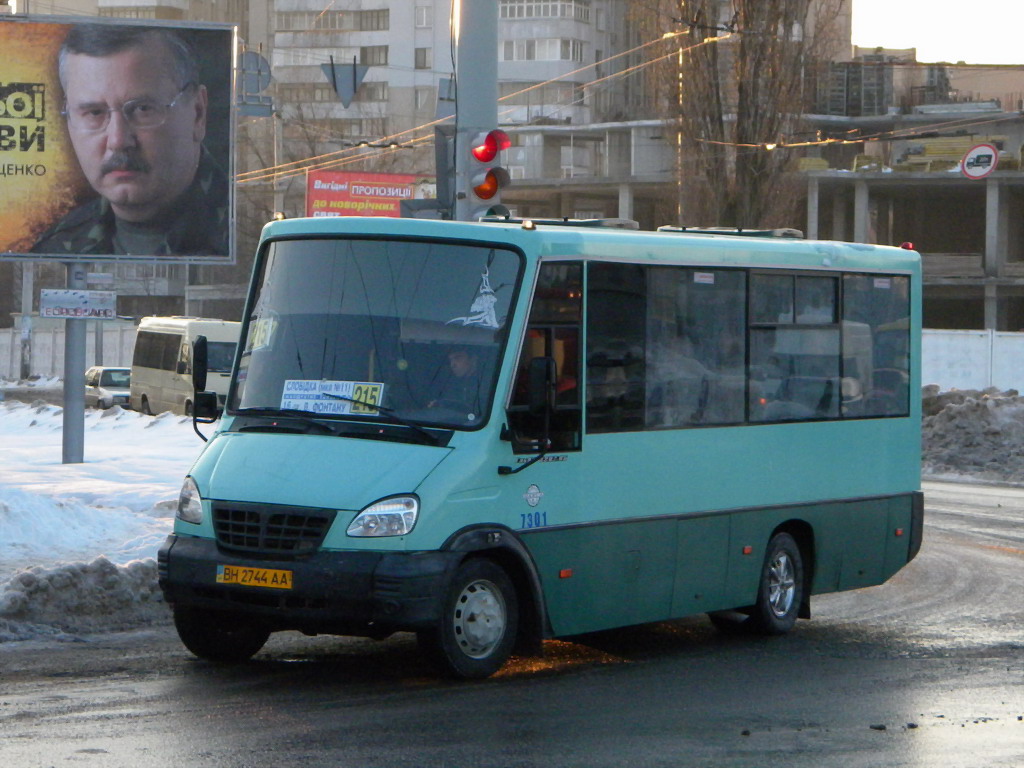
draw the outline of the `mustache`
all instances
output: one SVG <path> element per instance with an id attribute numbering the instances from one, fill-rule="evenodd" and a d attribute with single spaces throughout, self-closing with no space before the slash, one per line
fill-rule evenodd
<path id="1" fill-rule="evenodd" d="M 112 153 L 102 164 L 100 168 L 101 175 L 105 175 L 114 171 L 132 171 L 145 173 L 151 170 L 150 164 L 136 152 L 122 150 Z"/>

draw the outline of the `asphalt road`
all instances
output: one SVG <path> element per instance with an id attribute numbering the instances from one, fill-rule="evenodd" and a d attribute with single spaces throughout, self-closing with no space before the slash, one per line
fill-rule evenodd
<path id="1" fill-rule="evenodd" d="M 926 486 L 927 530 L 920 556 L 885 586 L 813 599 L 814 617 L 783 638 L 766 639 L 720 634 L 702 617 L 547 643 L 544 660 L 516 660 L 493 679 L 472 684 L 440 681 L 427 675 L 408 635 L 382 642 L 276 635 L 251 664 L 221 669 L 188 656 L 169 627 L 66 643 L 41 642 L 0 644 L 0 766 L 430 766 L 450 768 L 497 766 L 758 766 L 983 768 L 1024 767 L 1024 490 L 930 483 Z"/>

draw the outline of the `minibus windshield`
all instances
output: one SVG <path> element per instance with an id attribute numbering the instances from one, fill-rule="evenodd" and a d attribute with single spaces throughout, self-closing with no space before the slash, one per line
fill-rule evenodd
<path id="1" fill-rule="evenodd" d="M 485 424 L 493 398 L 498 367 L 507 334 L 507 322 L 521 268 L 521 255 L 506 248 L 417 240 L 306 238 L 274 241 L 266 246 L 257 274 L 239 368 L 229 412 L 267 415 L 275 410 L 309 412 L 323 418 L 401 420 L 448 428 L 474 429 Z"/>

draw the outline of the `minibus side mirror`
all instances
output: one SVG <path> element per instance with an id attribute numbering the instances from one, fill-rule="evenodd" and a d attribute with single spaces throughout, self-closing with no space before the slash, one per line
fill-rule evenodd
<path id="1" fill-rule="evenodd" d="M 193 413 L 196 420 L 201 422 L 208 423 L 214 421 L 218 418 L 220 409 L 219 407 L 217 393 L 210 391 L 200 391 L 195 393 L 193 408 Z"/>
<path id="2" fill-rule="evenodd" d="M 198 393 L 206 390 L 208 362 L 208 353 L 207 338 L 202 335 L 198 335 L 193 343 L 192 356 L 192 375 L 194 391 Z"/>
<path id="3" fill-rule="evenodd" d="M 529 365 L 527 379 L 528 390 L 527 395 L 528 410 L 531 415 L 542 415 L 553 410 L 554 404 L 555 387 L 557 376 L 556 361 L 550 357 L 539 357 L 531 359 Z"/>

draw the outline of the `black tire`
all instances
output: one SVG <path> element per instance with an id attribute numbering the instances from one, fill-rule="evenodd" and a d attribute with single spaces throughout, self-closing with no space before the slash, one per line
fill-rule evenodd
<path id="1" fill-rule="evenodd" d="M 192 416 L 193 410 L 192 403 L 190 400 L 186 400 L 184 404 L 184 412 L 186 416 Z"/>
<path id="2" fill-rule="evenodd" d="M 229 616 L 206 611 L 187 609 L 174 609 L 174 621 L 179 637 L 188 650 L 200 658 L 219 663 L 240 663 L 248 660 L 261 649 L 269 637 L 269 631 L 258 626 L 242 622 Z"/>
<path id="3" fill-rule="evenodd" d="M 509 658 L 515 643 L 518 629 L 518 601 L 514 586 L 505 571 L 493 561 L 482 558 L 471 558 L 460 565 L 450 583 L 442 607 L 441 615 L 436 627 L 418 632 L 417 637 L 421 650 L 448 675 L 463 679 L 486 678 L 499 670 Z"/>
<path id="4" fill-rule="evenodd" d="M 800 548 L 789 533 L 778 533 L 769 541 L 762 569 L 756 603 L 751 610 L 748 628 L 760 634 L 779 635 L 790 631 L 796 622 L 804 596 L 804 570 Z"/>
<path id="5" fill-rule="evenodd" d="M 140 407 L 141 412 L 145 415 L 153 415 L 149 405 L 148 400 L 144 395 L 141 400 Z"/>

